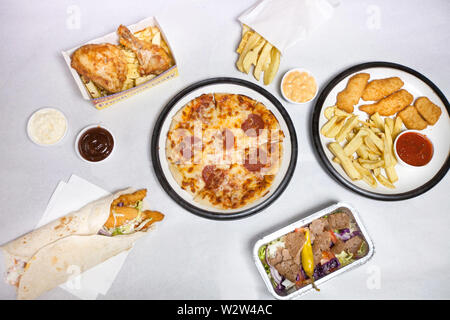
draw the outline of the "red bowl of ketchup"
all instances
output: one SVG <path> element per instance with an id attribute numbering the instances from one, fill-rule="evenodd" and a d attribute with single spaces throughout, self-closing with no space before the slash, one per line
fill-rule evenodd
<path id="1" fill-rule="evenodd" d="M 400 163 L 407 166 L 412 167 L 422 167 L 428 164 L 431 160 L 433 156 L 434 150 L 432 142 L 428 138 L 427 136 L 423 134 L 416 130 L 407 130 L 400 133 L 395 140 L 394 145 L 394 151 L 397 158 Z"/>

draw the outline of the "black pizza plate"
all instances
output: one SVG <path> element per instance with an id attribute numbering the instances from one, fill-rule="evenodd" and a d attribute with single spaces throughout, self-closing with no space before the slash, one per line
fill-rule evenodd
<path id="1" fill-rule="evenodd" d="M 192 213 L 205 218 L 220 220 L 228 220 L 245 218 L 260 212 L 268 207 L 281 195 L 288 185 L 296 168 L 298 152 L 297 136 L 291 119 L 280 101 L 265 89 L 251 82 L 240 79 L 227 77 L 219 77 L 203 80 L 195 83 L 182 90 L 172 98 L 162 110 L 155 124 L 152 135 L 151 146 L 151 157 L 156 175 L 162 187 L 173 200 L 182 207 Z M 264 103 L 268 109 L 272 111 L 277 118 L 285 134 L 284 148 L 290 152 L 288 157 L 283 156 L 283 160 L 280 171 L 277 175 L 269 193 L 251 205 L 235 210 L 217 210 L 195 203 L 183 189 L 176 184 L 168 169 L 168 164 L 165 156 L 165 141 L 168 125 L 172 120 L 173 114 L 193 98 L 204 93 L 211 93 L 214 92 L 223 92 L 244 94 L 253 99 Z"/>

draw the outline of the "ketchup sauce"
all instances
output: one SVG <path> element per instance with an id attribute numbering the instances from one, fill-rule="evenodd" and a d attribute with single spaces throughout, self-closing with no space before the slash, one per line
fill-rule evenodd
<path id="1" fill-rule="evenodd" d="M 396 150 L 399 157 L 406 163 L 413 166 L 423 166 L 430 162 L 432 158 L 433 154 L 433 146 L 430 140 L 426 136 L 416 132 L 408 132 L 401 135 L 398 139 L 396 143 Z"/>

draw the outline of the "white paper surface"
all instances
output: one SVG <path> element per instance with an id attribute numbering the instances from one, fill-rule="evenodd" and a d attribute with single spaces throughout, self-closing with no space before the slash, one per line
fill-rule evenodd
<path id="1" fill-rule="evenodd" d="M 249 26 L 276 47 L 281 53 L 298 42 L 307 38 L 317 28 L 332 16 L 334 9 L 339 3 L 335 1 L 332 3 L 327 0 L 262 0 L 257 3 L 246 11 L 238 18 L 240 22 Z"/>
<path id="2" fill-rule="evenodd" d="M 79 209 L 88 203 L 109 195 L 108 192 L 93 184 L 73 174 L 68 182 L 60 181 L 49 201 L 46 211 L 36 227 L 36 229 L 46 224 L 71 212 Z M 76 270 L 67 270 L 71 275 L 70 279 L 65 283 L 59 286 L 63 289 L 82 299 L 96 299 L 99 293 L 106 294 L 124 263 L 128 254 L 127 250 L 90 269 L 81 274 Z"/>
<path id="3" fill-rule="evenodd" d="M 224 75 L 254 81 L 235 68 L 239 16 L 259 0 L 191 1 L 144 1 L 111 2 L 105 1 L 73 1 L 81 12 L 81 29 L 67 29 L 64 21 L 72 16 L 65 15 L 69 1 L 28 1 L 24 11 L 23 1 L 2 1 L 8 13 L 2 16 L 4 35 L 9 34 L 8 45 L 2 48 L 3 71 L 0 77 L 2 101 L 0 123 L 2 151 L 0 158 L 0 220 L 0 244 L 6 243 L 32 228 L 40 218 L 58 182 L 73 173 L 99 185 L 109 191 L 128 185 L 146 187 L 151 208 L 167 214 L 158 231 L 141 238 L 127 258 L 127 272 L 120 272 L 104 299 L 232 299 L 273 299 L 256 268 L 250 251 L 256 239 L 338 201 L 351 202 L 359 212 L 376 246 L 376 254 L 368 264 L 340 276 L 326 283 L 321 290 L 304 296 L 303 300 L 344 299 L 450 299 L 450 243 L 448 239 L 450 203 L 448 197 L 450 174 L 428 192 L 416 198 L 389 203 L 368 199 L 345 188 L 331 177 L 318 160 L 309 130 L 315 101 L 299 106 L 283 102 L 279 86 L 282 75 L 288 68 L 302 66 L 314 73 L 320 87 L 324 87 L 335 74 L 358 63 L 381 60 L 397 62 L 417 70 L 433 81 L 449 98 L 450 88 L 448 54 L 450 50 L 448 8 L 449 0 L 436 0 L 426 6 L 420 0 L 398 1 L 379 0 L 343 1 L 330 20 L 313 33 L 325 36 L 308 38 L 308 49 L 301 42 L 290 48 L 283 57 L 279 73 L 273 83 L 265 88 L 283 103 L 294 124 L 299 146 L 299 157 L 292 181 L 277 201 L 262 212 L 245 219 L 230 221 L 214 221 L 199 217 L 180 207 L 162 188 L 152 167 L 150 152 L 150 136 L 156 120 L 169 99 L 186 87 L 200 80 Z M 58 60 L 58 51 L 111 31 L 117 24 L 133 22 L 154 13 L 166 32 L 182 67 L 182 76 L 128 99 L 123 103 L 98 111 L 83 100 L 64 62 Z M 60 145 L 45 148 L 34 145 L 26 136 L 25 119 L 41 106 L 59 107 L 69 119 L 69 132 Z M 74 141 L 79 130 L 99 119 L 112 130 L 120 145 L 111 158 L 98 165 L 88 165 L 74 153 Z M 0 299 L 15 299 L 15 289 L 0 278 Z M 45 293 L 44 299 L 68 299 L 75 296 L 58 289 Z M 418 230 L 426 235 L 426 241 L 417 241 Z M 50 32 L 43 47 L 41 35 Z M 412 18 L 421 13 L 420 25 Z M 0 264 L 0 276 L 4 271 L 4 264 Z M 94 17 L 91 12 L 102 12 Z"/>

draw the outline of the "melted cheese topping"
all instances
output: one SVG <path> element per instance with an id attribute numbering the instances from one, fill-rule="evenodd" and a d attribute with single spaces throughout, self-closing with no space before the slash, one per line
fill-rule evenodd
<path id="1" fill-rule="evenodd" d="M 311 101 L 309 100 L 313 99 L 317 91 L 317 85 L 315 80 L 313 76 L 306 72 L 294 71 L 288 74 L 285 78 L 282 85 L 282 89 L 285 96 L 292 101 L 301 103 Z"/>
<path id="2" fill-rule="evenodd" d="M 29 121 L 28 128 L 28 132 L 31 139 L 35 142 L 39 144 L 45 145 L 49 145 L 54 144 L 61 140 L 65 134 L 67 129 L 67 122 L 63 114 L 59 111 L 55 109 L 45 108 L 47 109 L 42 109 L 33 114 Z"/>

